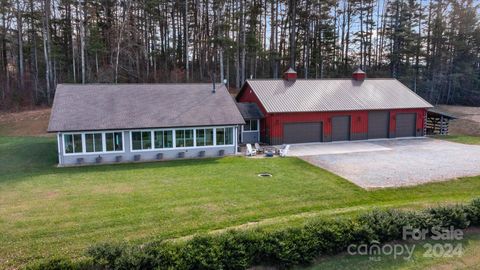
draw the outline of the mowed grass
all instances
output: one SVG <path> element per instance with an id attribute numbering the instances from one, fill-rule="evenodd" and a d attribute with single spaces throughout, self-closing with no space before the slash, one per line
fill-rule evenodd
<path id="1" fill-rule="evenodd" d="M 480 136 L 459 135 L 447 135 L 445 136 L 439 135 L 433 137 L 435 138 L 445 140 L 458 143 L 469 144 L 476 145 L 480 145 Z"/>
<path id="2" fill-rule="evenodd" d="M 227 158 L 64 168 L 56 168 L 56 138 L 40 137 L 0 137 L 0 266 L 7 268 L 21 266 L 33 259 L 55 256 L 80 257 L 88 246 L 98 242 L 127 240 L 136 243 L 158 239 L 174 238 L 230 228 L 246 227 L 253 223 L 270 228 L 274 228 L 298 224 L 317 216 L 353 215 L 377 207 L 419 208 L 440 203 L 466 202 L 480 195 L 480 176 L 453 181 L 406 188 L 366 191 L 335 175 L 296 158 L 255 159 L 240 157 Z M 273 173 L 272 178 L 261 178 L 256 175 L 262 172 Z"/>

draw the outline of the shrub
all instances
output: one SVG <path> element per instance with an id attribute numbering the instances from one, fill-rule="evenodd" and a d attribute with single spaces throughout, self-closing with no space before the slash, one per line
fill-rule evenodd
<path id="1" fill-rule="evenodd" d="M 87 250 L 86 254 L 92 258 L 94 263 L 101 266 L 105 266 L 106 269 L 115 269 L 115 262 L 122 254 L 127 247 L 126 243 L 101 243 L 91 247 Z"/>
<path id="2" fill-rule="evenodd" d="M 67 258 L 51 258 L 53 259 L 39 261 L 29 265 L 25 268 L 28 270 L 80 270 L 95 269 L 92 261 L 87 259 L 78 261 L 73 261 Z"/>
<path id="3" fill-rule="evenodd" d="M 222 252 L 220 259 L 222 265 L 224 269 L 245 269 L 256 262 L 261 260 L 258 255 L 258 250 L 262 240 L 261 232 L 254 230 L 256 231 L 247 231 L 243 232 L 237 231 L 229 231 L 226 233 L 219 236 L 219 242 Z"/>
<path id="4" fill-rule="evenodd" d="M 446 228 L 452 226 L 457 229 L 463 229 L 468 227 L 470 223 L 468 219 L 467 212 L 467 207 L 460 205 L 455 205 L 453 206 L 440 206 L 432 208 L 426 210 L 426 212 L 429 216 L 428 221 L 428 225 L 431 229 L 431 227 L 439 227 Z"/>
<path id="5" fill-rule="evenodd" d="M 480 226 L 480 198 L 476 198 L 478 199 L 474 199 L 466 208 L 466 211 L 467 217 L 470 222 L 470 225 L 473 226 Z"/>
<path id="6" fill-rule="evenodd" d="M 374 241 L 383 242 L 402 239 L 403 226 L 421 229 L 430 229 L 434 227 L 447 228 L 451 226 L 462 229 L 472 225 L 480 225 L 480 199 L 475 199 L 469 205 L 439 206 L 418 212 L 391 210 L 381 210 L 377 209 L 355 218 L 331 220 L 327 221 L 318 219 L 301 226 L 273 231 L 266 231 L 261 229 L 242 231 L 230 231 L 221 234 L 196 236 L 187 241 L 169 242 L 152 242 L 139 246 L 128 245 L 124 243 L 105 243 L 96 245 L 86 250 L 90 260 L 73 262 L 67 259 L 59 258 L 30 265 L 28 269 L 34 270 L 41 269 L 51 270 L 124 269 L 244 269 L 257 265 L 272 265 L 281 268 L 287 268 L 312 262 L 316 256 L 333 254 L 343 251 L 351 244 L 357 244 L 370 243 Z"/>
<path id="7" fill-rule="evenodd" d="M 113 265 L 108 265 L 112 268 L 118 270 L 126 270 L 135 269 L 139 270 L 146 269 L 154 269 L 156 265 L 155 262 L 154 257 L 140 247 L 125 247 L 119 256 L 114 259 Z"/>
<path id="8" fill-rule="evenodd" d="M 177 243 L 177 244 L 165 242 L 156 242 L 154 243 L 150 243 L 146 245 L 144 249 L 146 253 L 150 254 L 151 258 L 154 262 L 153 264 L 155 265 L 154 269 L 180 269 L 179 261 L 180 262 L 181 249 L 183 248 L 183 243 Z"/>
<path id="9" fill-rule="evenodd" d="M 263 234 L 263 240 L 257 251 L 263 258 L 263 263 L 269 263 L 274 265 L 286 267 L 294 265 L 304 264 L 314 259 L 317 254 L 315 249 L 316 245 L 315 246 L 316 239 L 303 228 L 289 228 L 289 229 L 267 233 Z"/>
<path id="10" fill-rule="evenodd" d="M 372 211 L 362 215 L 359 217 L 359 221 L 365 228 L 366 231 L 370 230 L 373 240 L 380 242 L 385 242 L 403 238 L 402 237 L 404 226 L 410 226 L 414 228 L 423 228 L 426 223 L 422 221 L 426 218 L 426 216 L 416 212 L 407 212 L 393 209 L 383 210 L 376 209 Z"/>
<path id="11" fill-rule="evenodd" d="M 334 221 L 327 221 L 321 220 L 312 222 L 306 225 L 305 228 L 316 242 L 317 247 L 316 248 L 317 252 L 324 254 L 333 254 L 343 250 L 347 247 L 349 243 L 355 239 L 355 229 L 354 224 L 345 220 L 338 219 Z"/>
<path id="12" fill-rule="evenodd" d="M 215 236 L 207 235 L 203 236 L 196 236 L 192 239 L 188 241 L 185 245 L 180 251 L 180 262 L 179 267 L 182 269 L 221 269 L 222 265 L 220 259 L 222 251 Z"/>

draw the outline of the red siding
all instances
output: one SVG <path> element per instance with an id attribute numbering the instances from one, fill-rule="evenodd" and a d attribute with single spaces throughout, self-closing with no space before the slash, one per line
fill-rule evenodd
<path id="1" fill-rule="evenodd" d="M 266 122 L 269 117 L 267 112 L 263 105 L 248 84 L 245 84 L 244 87 L 239 94 L 237 98 L 238 103 L 239 102 L 245 102 L 256 103 L 264 115 L 266 117 L 260 121 L 260 131 L 261 141 L 264 142 L 268 142 L 267 135 L 267 128 L 268 124 Z"/>
<path id="2" fill-rule="evenodd" d="M 274 144 L 281 144 L 283 141 L 283 126 L 285 123 L 298 122 L 323 122 L 323 133 L 325 141 L 329 141 L 331 137 L 331 117 L 335 116 L 346 115 L 351 116 L 351 129 L 352 139 L 360 139 L 365 138 L 368 131 L 368 111 L 350 111 L 328 112 L 306 112 L 284 113 L 267 113 L 265 109 L 255 94 L 247 84 L 237 99 L 240 102 L 253 102 L 257 104 L 266 117 L 261 122 L 261 137 L 262 141 Z M 423 131 L 426 109 L 421 108 L 419 109 L 396 109 L 388 110 L 390 113 L 390 134 L 394 134 L 396 127 L 396 113 L 417 113 L 417 134 L 421 134 Z"/>

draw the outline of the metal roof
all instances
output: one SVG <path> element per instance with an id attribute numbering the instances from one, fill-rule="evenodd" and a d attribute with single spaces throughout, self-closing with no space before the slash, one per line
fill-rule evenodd
<path id="1" fill-rule="evenodd" d="M 455 119 L 459 118 L 455 116 L 454 115 L 441 110 L 437 108 L 432 108 L 428 109 L 428 115 L 441 116 L 445 117 L 449 119 Z"/>
<path id="2" fill-rule="evenodd" d="M 128 129 L 203 126 L 234 125 L 245 123 L 233 99 L 223 84 L 217 84 L 216 93 L 212 93 L 212 84 L 88 84 L 84 85 L 76 84 L 61 84 L 57 87 L 48 129 L 48 132 Z"/>
<path id="3" fill-rule="evenodd" d="M 283 72 L 286 73 L 290 73 L 297 74 L 297 72 L 291 67 L 289 67 L 287 71 Z"/>
<path id="4" fill-rule="evenodd" d="M 260 109 L 256 103 L 245 103 L 241 102 L 243 103 L 237 103 L 237 106 L 244 119 L 260 119 L 264 117 L 264 116 Z"/>
<path id="5" fill-rule="evenodd" d="M 290 81 L 274 79 L 269 79 L 265 80 L 247 80 L 247 83 L 257 96 L 268 113 L 291 112 L 339 111 L 364 110 L 396 109 L 413 108 L 429 108 L 433 106 L 396 79 L 367 79 L 363 81 L 358 81 L 350 79 L 337 79 L 303 80 Z"/>

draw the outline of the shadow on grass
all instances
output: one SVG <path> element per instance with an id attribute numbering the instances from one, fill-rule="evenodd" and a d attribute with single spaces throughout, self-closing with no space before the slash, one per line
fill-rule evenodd
<path id="1" fill-rule="evenodd" d="M 187 166 L 203 166 L 207 164 L 216 164 L 222 158 L 215 158 L 193 159 L 150 162 L 109 164 L 80 166 L 76 167 L 56 167 L 57 163 L 56 142 L 55 138 L 25 137 L 0 137 L 0 183 L 4 183 L 21 180 L 22 178 L 50 174 L 68 174 L 104 172 L 129 170 L 134 169 L 163 168 L 167 168 Z"/>

